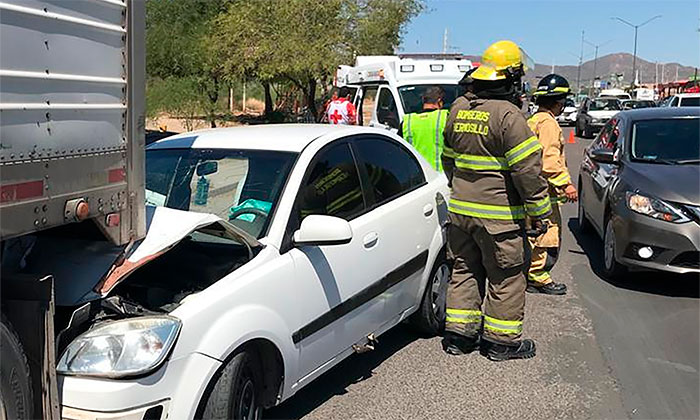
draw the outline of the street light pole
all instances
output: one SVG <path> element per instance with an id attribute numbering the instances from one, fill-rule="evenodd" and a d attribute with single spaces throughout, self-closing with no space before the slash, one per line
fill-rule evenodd
<path id="1" fill-rule="evenodd" d="M 620 21 L 625 24 L 634 28 L 634 48 L 633 59 L 632 80 L 632 85 L 634 88 L 634 83 L 636 71 L 636 63 L 637 43 L 637 39 L 638 29 L 643 26 L 658 18 L 662 17 L 661 15 L 657 15 L 640 24 L 635 25 L 621 18 L 617 17 L 612 17 L 611 19 Z"/>

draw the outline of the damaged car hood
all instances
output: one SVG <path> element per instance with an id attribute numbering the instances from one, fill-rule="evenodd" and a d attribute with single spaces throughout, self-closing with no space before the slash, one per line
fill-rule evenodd
<path id="1" fill-rule="evenodd" d="M 128 246 L 125 251 L 125 257 L 118 260 L 103 279 L 95 286 L 94 291 L 102 297 L 106 296 L 112 289 L 136 269 L 164 254 L 193 232 L 198 231 L 233 240 L 245 245 L 249 250 L 252 258 L 252 248 L 263 246 L 253 236 L 213 214 L 184 211 L 163 207 L 146 206 L 147 226 L 147 235 L 138 245 Z"/>

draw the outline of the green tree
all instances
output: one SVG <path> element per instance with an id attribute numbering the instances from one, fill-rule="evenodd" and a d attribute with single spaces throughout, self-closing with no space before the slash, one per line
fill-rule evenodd
<path id="1" fill-rule="evenodd" d="M 212 127 L 216 126 L 219 98 L 222 89 L 223 75 L 219 52 L 212 35 L 214 31 L 213 20 L 236 0 L 149 0 L 146 5 L 147 73 L 149 77 L 164 80 L 173 78 L 184 80 L 179 84 L 173 82 L 172 86 L 179 86 L 178 94 L 189 96 L 173 104 L 172 110 L 166 102 L 161 104 L 166 110 L 181 111 L 181 104 L 200 104 Z"/>
<path id="2" fill-rule="evenodd" d="M 305 104 L 316 117 L 315 97 L 318 83 L 328 83 L 339 64 L 350 63 L 356 54 L 391 54 L 399 46 L 404 28 L 408 21 L 423 9 L 423 2 L 419 0 L 240 0 L 231 5 L 216 20 L 216 31 L 213 37 L 218 48 L 222 67 L 229 78 L 245 77 L 258 79 L 266 89 L 266 112 L 272 111 L 272 103 L 269 87 L 273 81 L 290 81 L 303 92 Z"/>

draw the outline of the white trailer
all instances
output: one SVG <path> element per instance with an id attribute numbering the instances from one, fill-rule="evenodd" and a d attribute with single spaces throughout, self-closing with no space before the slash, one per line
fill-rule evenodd
<path id="1" fill-rule="evenodd" d="M 354 66 L 339 65 L 336 75 L 336 86 L 350 86 L 354 91 L 354 103 L 358 110 L 358 124 L 368 126 L 381 127 L 396 131 L 406 114 L 419 111 L 422 107 L 422 95 L 429 86 L 441 86 L 445 92 L 445 107 L 449 108 L 452 102 L 463 92 L 458 83 L 473 66 L 471 61 L 461 54 L 402 54 L 395 56 L 358 56 Z"/>

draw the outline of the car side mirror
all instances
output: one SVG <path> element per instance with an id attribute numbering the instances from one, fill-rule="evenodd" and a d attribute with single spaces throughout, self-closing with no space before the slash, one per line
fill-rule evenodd
<path id="1" fill-rule="evenodd" d="M 614 164 L 618 163 L 618 162 L 615 156 L 615 151 L 607 148 L 598 148 L 591 151 L 591 159 L 596 162 L 601 163 L 610 164 Z"/>
<path id="2" fill-rule="evenodd" d="M 310 215 L 303 219 L 300 228 L 293 234 L 293 240 L 295 245 L 319 246 L 326 245 L 337 245 L 346 244 L 351 241 L 353 236 L 351 226 L 346 220 L 336 217 L 324 215 Z"/>

